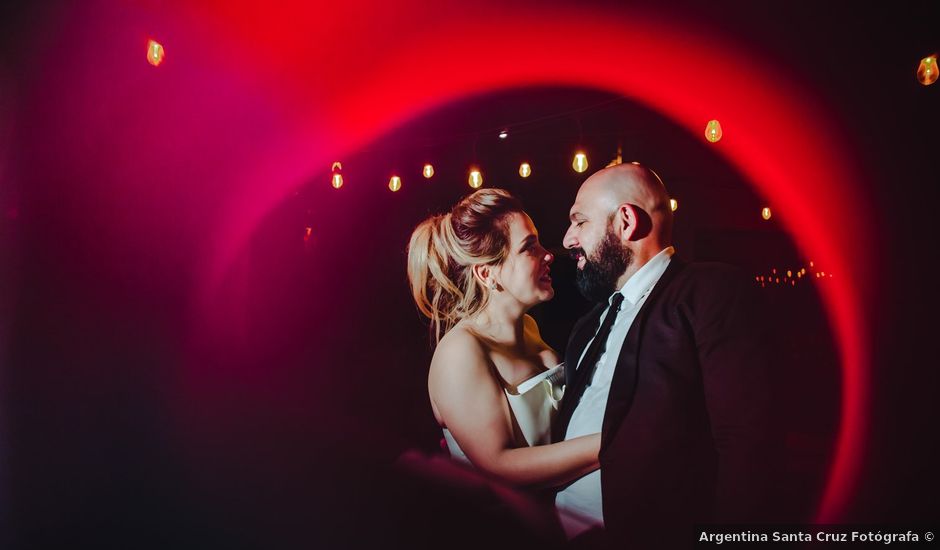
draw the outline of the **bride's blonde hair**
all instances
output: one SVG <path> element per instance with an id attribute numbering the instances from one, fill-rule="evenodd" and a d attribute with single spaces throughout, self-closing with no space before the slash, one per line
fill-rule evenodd
<path id="1" fill-rule="evenodd" d="M 521 203 L 507 191 L 500 189 L 484 189 L 475 192 L 461 200 L 446 214 L 432 216 L 420 223 L 412 234 L 408 248 L 408 277 L 413 297 L 418 308 L 432 322 L 430 327 L 435 343 L 459 321 L 480 311 L 489 300 L 489 289 L 474 276 L 472 267 L 479 264 L 498 265 L 503 261 L 509 248 L 507 214 L 523 212 Z"/>

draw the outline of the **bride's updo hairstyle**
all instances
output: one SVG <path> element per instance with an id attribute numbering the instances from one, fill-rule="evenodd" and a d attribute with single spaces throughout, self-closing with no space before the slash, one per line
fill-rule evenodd
<path id="1" fill-rule="evenodd" d="M 507 191 L 500 189 L 481 189 L 459 201 L 449 213 L 430 217 L 419 224 L 412 234 L 408 248 L 408 276 L 413 297 L 419 310 L 431 320 L 431 332 L 436 342 L 459 321 L 480 311 L 488 301 L 489 289 L 473 275 L 472 266 L 482 264 L 499 265 L 506 256 L 510 244 L 506 218 L 510 213 L 523 213 L 522 204 Z"/>

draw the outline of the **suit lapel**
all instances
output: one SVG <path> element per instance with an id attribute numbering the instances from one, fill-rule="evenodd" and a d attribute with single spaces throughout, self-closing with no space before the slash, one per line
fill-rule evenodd
<path id="1" fill-rule="evenodd" d="M 665 292 L 674 276 L 686 264 L 674 256 L 635 318 L 625 338 L 611 383 L 607 404 L 603 421 L 601 451 L 605 449 L 632 406 L 639 374 L 639 362 L 640 346 L 649 312 L 655 307 L 661 295 Z"/>
<path id="2" fill-rule="evenodd" d="M 565 360 L 565 382 L 566 386 L 565 393 L 569 395 L 576 395 L 573 389 L 577 383 L 587 383 L 580 374 L 576 372 L 577 364 L 585 348 L 598 329 L 600 316 L 605 308 L 605 304 L 599 303 L 576 323 L 573 329 L 566 349 Z M 572 414 L 577 403 L 563 397 L 560 408 L 556 416 L 553 428 L 553 441 L 559 441 L 563 440 Z"/>
<path id="3" fill-rule="evenodd" d="M 574 384 L 577 379 L 576 370 L 578 366 L 578 362 L 586 347 L 598 330 L 600 322 L 600 317 L 607 305 L 599 303 L 586 315 L 580 319 L 574 328 L 566 350 L 566 354 L 565 358 L 566 366 L 565 372 L 566 376 L 566 384 Z"/>

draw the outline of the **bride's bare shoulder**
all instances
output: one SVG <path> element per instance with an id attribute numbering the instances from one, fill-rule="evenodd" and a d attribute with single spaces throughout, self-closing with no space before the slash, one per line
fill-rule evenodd
<path id="1" fill-rule="evenodd" d="M 453 379 L 468 376 L 474 376 L 487 373 L 488 363 L 486 348 L 477 335 L 459 324 L 446 333 L 436 347 L 431 363 L 430 372 L 430 379 L 441 378 Z"/>
<path id="2" fill-rule="evenodd" d="M 449 330 L 441 339 L 436 348 L 432 360 L 432 369 L 435 364 L 456 362 L 461 363 L 467 363 L 466 359 L 485 359 L 485 347 L 477 335 L 463 326 L 459 325 Z"/>

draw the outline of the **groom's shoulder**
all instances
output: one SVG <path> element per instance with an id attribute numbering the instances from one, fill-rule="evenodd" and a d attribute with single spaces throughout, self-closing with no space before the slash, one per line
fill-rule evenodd
<path id="1" fill-rule="evenodd" d="M 728 290 L 747 286 L 751 278 L 741 267 L 726 263 L 705 261 L 688 262 L 680 261 L 677 265 L 676 281 L 679 286 L 691 289 L 710 289 L 715 291 Z"/>
<path id="2" fill-rule="evenodd" d="M 673 284 L 679 295 L 697 300 L 723 300 L 730 299 L 735 296 L 747 295 L 755 291 L 754 278 L 739 266 L 721 262 L 683 262 L 678 271 Z"/>

